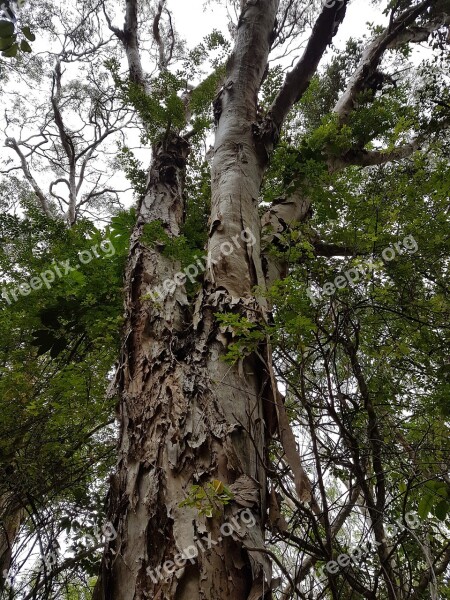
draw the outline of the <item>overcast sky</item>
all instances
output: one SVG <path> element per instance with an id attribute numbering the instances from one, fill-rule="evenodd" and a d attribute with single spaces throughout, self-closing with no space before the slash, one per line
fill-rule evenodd
<path id="1" fill-rule="evenodd" d="M 226 30 L 227 26 L 226 12 L 224 8 L 219 6 L 208 7 L 204 10 L 205 0 L 168 0 L 168 6 L 174 13 L 177 29 L 187 40 L 191 44 L 198 43 L 203 35 L 207 34 L 212 28 Z M 350 36 L 359 37 L 367 31 L 366 22 L 371 21 L 381 24 L 385 22 L 385 18 L 381 13 L 380 6 L 376 8 L 369 4 L 369 0 L 353 0 L 348 8 L 345 20 L 335 40 L 340 47 Z"/>

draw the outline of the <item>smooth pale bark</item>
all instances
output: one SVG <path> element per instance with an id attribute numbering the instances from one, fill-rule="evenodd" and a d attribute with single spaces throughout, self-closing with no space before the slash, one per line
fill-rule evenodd
<path id="1" fill-rule="evenodd" d="M 253 444 L 242 428 L 250 426 L 260 452 L 264 455 L 262 410 L 260 393 L 262 384 L 258 373 L 251 363 L 241 366 L 247 377 L 228 367 L 220 358 L 226 347 L 213 312 L 227 301 L 222 292 L 205 292 L 197 307 L 193 323 L 183 286 L 179 286 L 160 303 L 143 299 L 151 292 L 176 276 L 177 267 L 157 251 L 146 248 L 139 240 L 143 223 L 160 218 L 169 233 L 176 236 L 181 225 L 183 164 L 186 147 L 183 141 L 174 139 L 169 148 L 157 150 L 150 178 L 150 188 L 141 208 L 141 220 L 134 234 L 126 278 L 127 302 L 127 329 L 118 383 L 122 394 L 120 458 L 119 470 L 113 486 L 118 491 L 111 499 L 111 516 L 119 536 L 111 545 L 104 561 L 102 577 L 94 597 L 122 600 L 148 598 L 260 598 L 263 585 L 268 586 L 270 567 L 263 557 L 245 552 L 243 546 L 262 547 L 262 524 L 249 529 L 244 539 L 228 537 L 219 545 L 200 553 L 196 559 L 165 579 L 158 580 L 157 569 L 196 543 L 195 538 L 208 531 L 215 541 L 221 536 L 219 528 L 225 518 L 208 519 L 199 516 L 197 510 L 179 506 L 189 493 L 192 484 L 218 479 L 228 484 L 234 484 L 235 498 L 230 512 L 236 515 L 245 507 L 251 507 L 257 519 L 263 511 L 262 504 L 265 490 L 264 471 Z M 266 581 L 264 585 L 260 563 L 266 563 Z M 252 426 L 255 413 L 260 415 Z"/>
<path id="2" fill-rule="evenodd" d="M 343 123 L 357 104 L 358 95 L 363 91 L 370 77 L 378 68 L 387 49 L 392 49 L 408 42 L 423 42 L 436 30 L 449 23 L 449 16 L 443 6 L 431 13 L 433 18 L 428 22 L 422 23 L 420 27 L 415 26 L 415 21 L 433 5 L 432 0 L 424 0 L 423 2 L 408 8 L 394 19 L 386 29 L 365 48 L 361 59 L 349 82 L 347 88 L 334 107 L 334 111 Z"/>
<path id="3" fill-rule="evenodd" d="M 263 297 L 255 295 L 255 286 L 264 289 L 267 279 L 261 245 L 261 223 L 258 209 L 261 184 L 269 157 L 267 150 L 276 142 L 276 130 L 270 141 L 261 129 L 262 115 L 258 114 L 257 97 L 265 74 L 279 0 L 254 0 L 244 3 L 239 21 L 234 51 L 228 63 L 224 85 L 213 106 L 217 124 L 211 178 L 212 195 L 207 267 L 201 292 L 197 296 L 194 310 L 190 312 L 183 285 L 174 286 L 160 303 L 144 300 L 150 291 L 175 277 L 177 267 L 156 248 L 148 249 L 140 241 L 143 224 L 160 219 L 169 235 L 178 236 L 183 213 L 183 172 L 187 150 L 182 139 L 175 136 L 156 148 L 147 191 L 132 241 L 126 277 L 127 326 L 118 382 L 121 395 L 121 434 L 119 468 L 111 489 L 110 516 L 119 535 L 107 550 L 95 598 L 118 600 L 149 598 L 187 600 L 204 598 L 256 600 L 271 597 L 271 566 L 264 549 L 264 523 L 266 516 L 266 480 L 267 444 L 278 423 L 274 399 L 275 388 L 269 348 L 263 343 L 257 352 L 229 367 L 222 359 L 233 336 L 218 325 L 216 313 L 236 313 L 254 322 L 266 321 L 269 310 Z M 246 507 L 252 510 L 256 524 L 199 553 L 196 559 L 164 577 L 158 576 L 158 569 L 194 545 L 197 537 L 206 532 L 216 541 L 220 536 L 220 524 Z M 218 517 L 208 519 L 199 515 L 195 508 L 179 508 L 194 483 L 204 485 L 216 478 L 229 486 L 234 495 L 231 505 Z M 334 33 L 335 18 L 323 18 L 328 40 L 321 42 L 317 56 L 324 51 Z M 301 83 L 301 69 L 285 88 L 299 84 L 301 95 L 311 75 L 307 70 Z M 310 204 L 299 203 L 294 219 L 300 220 Z"/>
<path id="4" fill-rule="evenodd" d="M 263 265 L 267 287 L 270 287 L 274 282 L 285 278 L 288 272 L 289 265 L 287 261 L 281 257 L 269 252 L 272 245 L 276 246 L 279 239 L 288 232 L 290 228 L 308 220 L 311 215 L 311 211 L 312 203 L 310 198 L 304 195 L 297 189 L 286 199 L 282 199 L 278 202 L 273 204 L 270 208 L 263 216 L 261 221 L 263 236 Z"/>

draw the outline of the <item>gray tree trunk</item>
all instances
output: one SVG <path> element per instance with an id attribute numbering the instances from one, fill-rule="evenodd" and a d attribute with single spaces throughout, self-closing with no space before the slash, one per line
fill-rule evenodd
<path id="1" fill-rule="evenodd" d="M 214 314 L 233 311 L 255 321 L 266 318 L 265 302 L 253 295 L 255 285 L 265 286 L 261 260 L 258 198 L 267 156 L 254 134 L 257 112 L 257 95 L 265 71 L 277 7 L 277 0 L 263 0 L 263 7 L 248 3 L 238 30 L 235 51 L 229 63 L 226 83 L 214 106 L 218 120 L 212 174 L 212 204 L 206 274 L 194 307 L 188 302 L 184 286 L 167 284 L 163 300 L 153 302 L 154 288 L 164 289 L 164 281 L 174 279 L 178 268 L 157 249 L 146 248 L 141 239 L 143 225 L 159 219 L 170 237 L 179 235 L 184 205 L 184 171 L 189 148 L 183 139 L 172 134 L 155 149 L 146 192 L 132 239 L 126 275 L 126 301 L 127 323 L 119 374 L 121 435 L 119 468 L 111 489 L 110 516 L 119 535 L 107 548 L 95 597 L 111 600 L 140 600 L 146 598 L 187 600 L 233 598 L 234 600 L 270 598 L 271 571 L 267 555 L 254 549 L 263 548 L 266 495 L 265 459 L 268 436 L 264 403 L 268 379 L 263 361 L 254 355 L 231 367 L 222 360 L 231 336 L 221 331 Z M 192 484 L 206 485 L 216 479 L 230 487 L 234 497 L 230 505 L 211 518 L 199 514 L 197 507 L 179 506 L 190 494 Z M 209 536 L 215 543 L 203 541 L 197 557 L 182 561 L 181 554 L 193 554 L 197 539 Z M 233 517 L 235 533 L 225 536 L 219 528 Z M 176 560 L 180 567 L 172 565 L 167 574 L 163 563 Z"/>

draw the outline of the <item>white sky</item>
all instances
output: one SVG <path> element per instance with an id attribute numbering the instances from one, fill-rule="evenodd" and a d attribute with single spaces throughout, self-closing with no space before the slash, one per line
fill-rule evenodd
<path id="1" fill-rule="evenodd" d="M 226 31 L 227 25 L 226 12 L 224 8 L 216 5 L 204 8 L 205 0 L 169 0 L 168 5 L 174 14 L 177 29 L 188 42 L 193 45 L 201 41 L 202 36 L 206 34 L 213 28 Z M 366 22 L 371 21 L 381 24 L 387 21 L 381 13 L 381 7 L 373 7 L 368 0 L 353 0 L 347 10 L 347 15 L 335 40 L 336 45 L 342 46 L 349 37 L 360 37 L 367 31 Z"/>

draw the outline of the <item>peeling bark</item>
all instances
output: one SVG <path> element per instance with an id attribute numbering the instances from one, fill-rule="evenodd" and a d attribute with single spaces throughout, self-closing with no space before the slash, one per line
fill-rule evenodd
<path id="1" fill-rule="evenodd" d="M 185 287 L 177 276 L 180 267 L 162 253 L 162 243 L 147 247 L 143 235 L 145 225 L 159 220 L 169 237 L 179 236 L 184 212 L 184 177 L 189 148 L 187 140 L 171 132 L 154 150 L 147 192 L 140 205 L 125 276 L 126 324 L 117 382 L 120 399 L 120 460 L 111 484 L 109 517 L 119 535 L 106 548 L 94 600 L 205 600 L 209 599 L 266 600 L 272 597 L 271 565 L 264 547 L 264 530 L 267 508 L 266 472 L 267 445 L 277 427 L 295 478 L 298 496 L 320 515 L 320 510 L 295 448 L 295 441 L 276 389 L 268 344 L 231 367 L 222 360 L 232 337 L 218 325 L 217 313 L 236 313 L 256 323 L 267 321 L 270 306 L 255 292 L 286 276 L 288 265 L 281 260 L 272 261 L 264 249 L 292 224 L 308 219 L 312 201 L 299 189 L 289 200 L 273 205 L 261 222 L 258 210 L 261 182 L 282 123 L 291 106 L 302 96 L 345 14 L 345 5 L 321 12 L 303 58 L 288 77 L 268 115 L 258 114 L 257 97 L 265 74 L 278 7 L 278 0 L 250 0 L 243 2 L 235 42 L 223 86 L 214 103 L 216 130 L 211 177 L 212 196 L 206 272 L 194 303 L 189 302 Z M 192 484 L 206 486 L 217 479 L 233 492 L 232 502 L 210 517 L 200 514 L 195 506 L 180 506 L 190 494 Z M 136 0 L 128 0 L 125 32 L 115 31 L 126 47 L 131 79 L 145 90 L 136 32 Z M 220 528 L 223 523 L 239 516 L 245 508 L 251 509 L 256 524 L 223 538 Z M 196 556 L 185 556 L 204 534 L 220 543 L 205 546 Z M 344 113 L 351 104 L 360 81 L 355 79 L 343 102 Z M 376 63 L 382 53 L 371 49 Z M 156 287 L 165 291 L 154 301 Z"/>
<path id="2" fill-rule="evenodd" d="M 239 306 L 255 309 L 257 304 L 251 293 L 253 269 L 247 276 L 247 295 L 239 298 L 227 292 L 223 284 L 228 272 L 225 261 L 219 261 L 214 269 L 216 286 L 211 280 L 207 282 L 192 312 L 183 286 L 178 286 L 160 302 L 145 300 L 148 292 L 174 277 L 179 268 L 156 248 L 146 248 L 141 239 L 144 223 L 160 220 L 169 235 L 178 236 L 182 220 L 184 167 L 188 149 L 184 139 L 173 137 L 156 149 L 149 179 L 149 188 L 140 208 L 137 226 L 134 232 L 126 275 L 127 324 L 118 381 L 121 394 L 120 413 L 121 427 L 120 460 L 110 499 L 110 515 L 119 536 L 108 548 L 95 598 L 127 600 L 149 598 L 186 600 L 194 598 L 264 598 L 263 587 L 269 591 L 270 565 L 265 555 L 246 551 L 245 546 L 262 547 L 265 486 L 264 469 L 258 452 L 264 455 L 264 428 L 261 397 L 263 373 L 253 359 L 231 370 L 221 359 L 227 343 L 214 318 L 215 311 Z M 214 541 L 219 538 L 221 524 L 250 505 L 258 525 L 225 539 L 164 579 L 159 577 L 158 568 L 195 545 L 195 540 L 208 532 Z M 194 508 L 179 508 L 194 483 L 205 484 L 214 478 L 235 487 L 234 501 L 228 513 L 210 519 L 200 516 Z M 249 248 L 244 242 L 236 249 L 249 266 Z M 239 490 L 244 480 L 246 492 Z M 253 441 L 244 429 L 252 432 Z"/>
<path id="3" fill-rule="evenodd" d="M 238 27 L 236 47 L 228 66 L 226 83 L 216 102 L 217 129 L 212 172 L 212 199 L 207 272 L 192 312 L 184 287 L 178 284 L 159 303 L 146 300 L 150 291 L 175 275 L 179 268 L 157 248 L 146 248 L 142 241 L 143 224 L 160 220 L 169 236 L 178 236 L 183 216 L 183 179 L 188 148 L 185 140 L 174 135 L 155 149 L 146 195 L 139 210 L 138 222 L 133 235 L 125 281 L 127 322 L 118 378 L 121 430 L 119 467 L 111 488 L 110 517 L 119 535 L 106 550 L 101 575 L 94 597 L 111 600 L 140 600 L 146 598 L 187 600 L 229 598 L 255 600 L 271 597 L 271 566 L 266 553 L 253 550 L 264 547 L 264 524 L 266 509 L 266 485 L 264 464 L 266 446 L 263 398 L 267 377 L 263 362 L 254 355 L 231 367 L 221 360 L 230 341 L 215 319 L 216 312 L 236 312 L 254 320 L 265 318 L 265 303 L 254 295 L 253 287 L 264 284 L 260 247 L 259 191 L 266 164 L 253 133 L 257 114 L 257 95 L 266 67 L 278 2 L 273 0 L 246 3 Z M 220 526 L 246 508 L 251 508 L 256 524 L 234 533 L 163 578 L 157 572 L 165 564 L 187 551 L 203 533 L 215 540 L 221 538 Z M 179 508 L 194 483 L 204 486 L 215 478 L 223 482 L 233 491 L 233 502 L 219 515 L 207 518 L 191 507 Z"/>
<path id="4" fill-rule="evenodd" d="M 9 572 L 11 565 L 13 547 L 20 529 L 24 516 L 24 512 L 22 508 L 18 507 L 9 494 L 0 498 L 0 592 L 3 591 L 6 579 L 5 575 Z"/>

